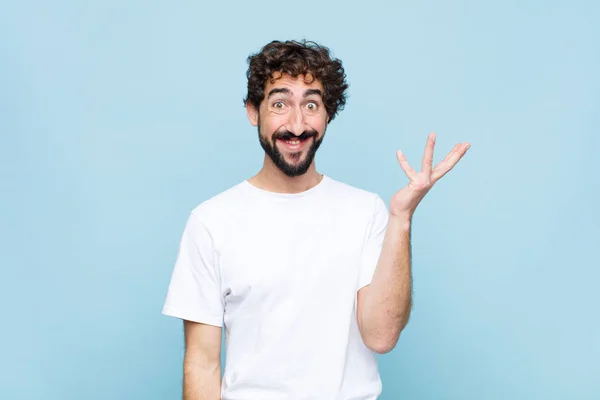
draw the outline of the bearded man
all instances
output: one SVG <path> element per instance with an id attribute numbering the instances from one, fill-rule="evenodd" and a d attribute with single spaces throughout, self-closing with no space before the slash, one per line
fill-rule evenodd
<path id="1" fill-rule="evenodd" d="M 265 153 L 263 166 L 256 174 L 201 203 L 191 211 L 182 238 L 168 291 L 163 313 L 183 320 L 185 342 L 183 399 L 264 400 L 276 399 L 375 400 L 383 391 L 375 355 L 392 351 L 408 321 L 412 305 L 410 234 L 413 214 L 419 203 L 436 181 L 453 168 L 470 146 L 459 142 L 440 163 L 433 167 L 434 133 L 428 136 L 420 173 L 411 168 L 401 151 L 396 152 L 399 163 L 410 182 L 391 197 L 388 208 L 379 195 L 346 184 L 316 170 L 315 157 L 329 125 L 345 104 L 348 85 L 341 61 L 331 57 L 329 49 L 313 42 L 273 41 L 249 57 L 247 96 L 244 100 L 249 121 L 258 131 L 259 142 Z M 225 332 L 225 370 L 221 371 L 222 328 Z"/>

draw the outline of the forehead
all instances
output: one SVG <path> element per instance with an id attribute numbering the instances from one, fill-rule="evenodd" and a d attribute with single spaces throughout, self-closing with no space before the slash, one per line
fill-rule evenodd
<path id="1" fill-rule="evenodd" d="M 286 74 L 275 73 L 272 80 L 268 80 L 265 87 L 265 93 L 267 94 L 272 90 L 276 88 L 285 88 L 290 90 L 293 96 L 301 96 L 308 89 L 318 89 L 323 93 L 323 87 L 321 82 L 310 75 L 300 75 L 294 78 Z"/>

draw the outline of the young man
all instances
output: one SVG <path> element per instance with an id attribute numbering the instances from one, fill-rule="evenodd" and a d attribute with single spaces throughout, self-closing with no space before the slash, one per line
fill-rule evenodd
<path id="1" fill-rule="evenodd" d="M 344 105 L 347 86 L 341 61 L 331 58 L 328 49 L 311 42 L 274 41 L 249 58 L 248 93 L 245 101 L 249 122 L 258 128 L 259 141 L 265 152 L 264 165 L 256 175 L 201 203 L 191 213 L 184 230 L 163 313 L 183 320 L 185 336 L 183 399 L 266 400 L 275 399 L 372 400 L 381 394 L 381 385 L 375 354 L 392 351 L 408 319 L 411 308 L 411 272 L 410 233 L 412 216 L 418 204 L 435 182 L 451 169 L 466 152 L 469 144 L 459 144 L 434 168 L 432 164 L 435 135 L 429 135 L 420 172 L 413 170 L 399 150 L 396 157 L 411 182 L 390 198 L 389 209 L 378 195 L 344 184 L 316 171 L 314 158 L 329 124 Z M 226 338 L 225 371 L 221 377 L 220 355 L 222 327 Z"/>

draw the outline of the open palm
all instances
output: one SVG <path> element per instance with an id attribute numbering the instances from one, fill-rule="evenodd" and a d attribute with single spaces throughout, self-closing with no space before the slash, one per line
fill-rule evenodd
<path id="1" fill-rule="evenodd" d="M 397 157 L 401 167 L 410 181 L 407 186 L 395 193 L 390 203 L 390 212 L 395 215 L 412 217 L 413 214 L 420 202 L 437 181 L 453 168 L 464 155 L 471 145 L 468 143 L 457 143 L 447 156 L 433 168 L 433 158 L 436 135 L 433 133 L 428 137 L 424 155 L 422 161 L 421 172 L 416 172 L 410 165 L 401 150 L 397 150 Z"/>

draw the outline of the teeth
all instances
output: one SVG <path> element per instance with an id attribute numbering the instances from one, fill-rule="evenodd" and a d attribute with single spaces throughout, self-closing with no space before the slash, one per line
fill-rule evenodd
<path id="1" fill-rule="evenodd" d="M 290 140 L 286 141 L 286 143 L 294 145 L 299 144 L 300 142 L 299 140 L 293 141 L 288 141 Z"/>

